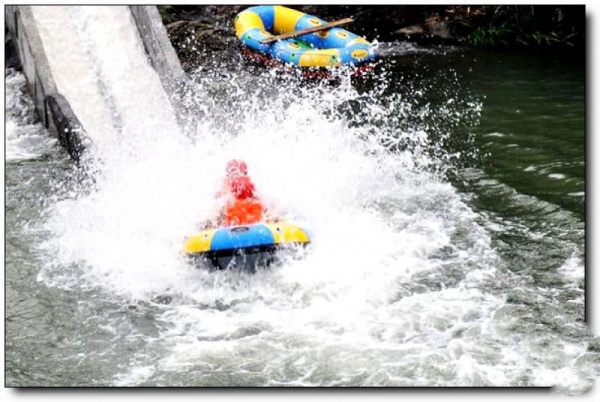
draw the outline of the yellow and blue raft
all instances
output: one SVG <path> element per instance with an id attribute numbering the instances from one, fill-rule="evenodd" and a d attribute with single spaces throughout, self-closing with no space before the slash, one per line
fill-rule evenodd
<path id="1" fill-rule="evenodd" d="M 262 53 L 286 63 L 301 67 L 338 67 L 344 65 L 356 66 L 374 60 L 377 55 L 372 45 L 365 39 L 344 29 L 334 27 L 327 30 L 303 35 L 297 38 L 292 38 L 266 44 L 260 44 L 261 40 L 280 34 L 311 28 L 326 24 L 326 22 L 316 17 L 282 6 L 254 6 L 243 11 L 235 17 L 235 27 L 237 36 L 244 45 L 257 52 Z"/>
<path id="2" fill-rule="evenodd" d="M 204 230 L 186 239 L 182 253 L 195 260 L 206 261 L 210 263 L 217 269 L 228 269 L 233 268 L 247 270 L 254 270 L 258 267 L 265 267 L 276 261 L 276 254 L 280 251 L 310 244 L 309 236 L 305 230 L 292 224 L 283 222 L 275 223 L 260 223 L 249 225 L 225 227 Z"/>

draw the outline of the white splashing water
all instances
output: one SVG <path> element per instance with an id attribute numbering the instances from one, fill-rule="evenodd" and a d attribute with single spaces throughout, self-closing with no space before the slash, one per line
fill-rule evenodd
<path id="1" fill-rule="evenodd" d="M 582 260 L 577 253 L 573 253 L 558 270 L 567 280 L 574 281 L 582 281 L 585 277 L 585 267 Z"/>
<path id="2" fill-rule="evenodd" d="M 450 184 L 426 167 L 441 163 L 437 156 L 428 156 L 429 127 L 398 128 L 403 114 L 415 112 L 406 101 L 393 96 L 384 103 L 374 94 L 361 94 L 345 79 L 337 88 L 323 85 L 303 87 L 274 78 L 231 75 L 216 83 L 212 76 L 198 77 L 199 85 L 189 89 L 203 117 L 193 137 L 185 137 L 171 126 L 160 126 L 160 118 L 130 102 L 118 103 L 119 116 L 130 116 L 132 124 L 123 124 L 118 144 L 111 140 L 96 147 L 103 160 L 93 188 L 54 203 L 47 212 L 46 230 L 53 235 L 40 246 L 50 258 L 38 278 L 49 285 L 77 289 L 98 288 L 118 299 L 149 302 L 164 294 L 174 298 L 159 317 L 160 333 L 151 343 L 160 346 L 161 354 L 150 362 L 133 359 L 131 366 L 115 377 L 115 385 L 136 385 L 150 381 L 164 382 L 160 375 L 179 373 L 168 385 L 275 385 L 496 386 L 519 385 L 550 386 L 564 380 L 564 367 L 549 369 L 536 377 L 527 375 L 532 351 L 497 325 L 497 314 L 505 306 L 504 296 L 485 289 L 503 274 L 488 233 L 477 223 L 478 217 Z M 313 233 L 313 244 L 306 257 L 254 275 L 194 269 L 178 256 L 184 237 L 194 232 L 195 225 L 214 214 L 213 194 L 218 188 L 226 161 L 233 157 L 245 159 L 261 195 L 289 219 L 298 221 Z M 88 40 L 95 71 L 107 94 L 115 97 L 126 78 L 108 71 L 110 64 L 101 51 L 109 29 L 82 23 L 77 29 Z M 416 143 L 410 150 L 391 152 L 380 144 L 391 139 Z M 359 103 L 361 120 L 336 111 L 350 100 Z M 131 75 L 133 96 L 146 98 L 144 77 Z M 121 36 L 109 42 L 126 48 L 130 43 Z M 574 373 L 571 385 L 589 384 Z M 583 351 L 562 349 L 572 359 Z"/>
<path id="3" fill-rule="evenodd" d="M 32 100 L 27 92 L 25 75 L 13 69 L 8 69 L 5 73 L 5 82 L 6 86 L 5 97 L 6 162 L 25 160 L 38 158 L 47 152 L 56 145 L 56 140 L 51 138 L 37 118 Z"/>
<path id="4" fill-rule="evenodd" d="M 59 257 L 40 274 L 41 280 L 77 283 L 77 287 L 103 287 L 126 299 L 149 300 L 166 293 L 178 300 L 160 318 L 166 328 L 160 339 L 173 351 L 158 363 L 162 371 L 182 370 L 197 361 L 236 365 L 230 350 L 245 350 L 249 355 L 244 364 L 260 365 L 266 377 L 257 381 L 264 384 L 330 385 L 355 383 L 405 385 L 454 383 L 455 379 L 423 376 L 403 379 L 388 378 L 386 373 L 402 370 L 428 355 L 428 348 L 452 338 L 452 332 L 483 323 L 473 317 L 486 317 L 503 301 L 476 288 L 495 274 L 494 255 L 488 235 L 474 222 L 475 214 L 463 203 L 454 188 L 421 168 L 425 154 L 408 152 L 390 153 L 378 144 L 377 138 L 361 139 L 370 127 L 352 127 L 342 115 L 324 116 L 322 110 L 331 99 L 315 100 L 328 94 L 319 88 L 300 93 L 292 103 L 286 94 L 276 101 L 247 99 L 231 100 L 227 106 L 247 110 L 235 125 L 236 132 L 213 131 L 217 125 L 205 120 L 194 142 L 165 137 L 159 149 L 137 142 L 125 142 L 122 152 L 134 157 L 119 164 L 106 165 L 92 193 L 55 204 L 47 228 L 57 236 L 45 245 Z M 264 200 L 280 209 L 286 217 L 303 223 L 313 235 L 313 245 L 305 258 L 253 276 L 229 272 L 210 273 L 190 267 L 177 257 L 183 237 L 193 232 L 195 224 L 214 213 L 213 196 L 218 187 L 227 158 L 244 158 Z M 478 262 L 462 274 L 459 288 L 431 290 L 417 283 L 419 277 L 436 282 L 442 278 L 445 265 L 467 264 L 471 259 Z M 337 350 L 328 372 L 300 377 L 278 374 L 290 359 L 301 359 L 303 350 L 310 353 L 297 363 L 305 371 Z M 359 98 L 349 85 L 335 90 L 336 97 Z M 418 136 L 424 133 L 393 133 L 394 127 L 383 128 L 381 135 Z M 469 230 L 465 244 L 455 245 L 456 231 Z M 366 350 L 374 350 L 372 358 L 348 365 Z M 447 260 L 433 257 L 443 249 L 453 250 Z M 372 374 L 357 372 L 372 365 L 382 366 Z M 139 382 L 139 368 L 133 367 L 130 382 Z M 73 264 L 80 267 L 76 274 L 62 271 Z M 441 355 L 448 365 L 454 359 L 444 351 Z M 118 377 L 118 384 L 127 383 L 127 376 Z M 200 85 L 195 96 L 205 98 Z M 216 378 L 208 375 L 207 385 Z"/>
<path id="5" fill-rule="evenodd" d="M 109 161 L 115 153 L 114 148 L 123 141 L 143 141 L 148 143 L 160 133 L 165 136 L 178 132 L 176 119 L 158 76 L 149 63 L 128 6 L 35 6 L 31 8 L 58 91 L 65 96 L 98 149 L 96 157 Z"/>

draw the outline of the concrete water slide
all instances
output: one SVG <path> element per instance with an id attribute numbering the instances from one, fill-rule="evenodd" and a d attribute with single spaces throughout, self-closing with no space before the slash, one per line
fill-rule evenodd
<path id="1" fill-rule="evenodd" d="M 77 41 L 76 22 L 71 21 L 69 6 L 24 6 L 6 5 L 5 10 L 5 22 L 18 56 L 40 119 L 47 129 L 60 140 L 72 157 L 77 161 L 88 144 L 101 142 L 108 131 L 102 125 L 103 114 L 112 118 L 118 111 L 97 107 L 93 113 L 87 113 L 80 103 L 87 101 L 93 95 L 106 90 L 96 77 L 92 77 L 94 66 L 90 65 L 88 69 L 79 66 L 78 82 L 63 71 L 73 63 L 81 62 L 74 53 L 57 57 L 57 47 L 66 46 L 64 42 Z M 137 36 L 133 41 L 139 44 L 138 39 L 143 45 L 143 51 L 147 57 L 143 62 L 145 70 L 153 70 L 153 81 L 160 82 L 157 86 L 164 94 L 154 95 L 163 104 L 158 107 L 172 109 L 176 120 L 181 123 L 182 116 L 178 92 L 186 79 L 177 56 L 170 42 L 156 6 L 106 6 L 96 14 L 91 6 L 81 10 L 85 13 L 91 13 L 99 26 L 109 26 L 118 18 L 122 22 L 114 30 L 129 32 L 129 36 Z M 134 96 L 149 97 L 146 90 Z M 93 80 L 81 81 L 88 73 Z M 54 32 L 55 26 L 66 32 Z M 51 24 L 44 24 L 45 17 Z M 53 37 L 54 41 L 48 40 L 48 36 Z"/>

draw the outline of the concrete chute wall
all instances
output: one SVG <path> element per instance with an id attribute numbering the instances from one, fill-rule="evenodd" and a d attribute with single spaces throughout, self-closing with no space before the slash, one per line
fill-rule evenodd
<path id="1" fill-rule="evenodd" d="M 40 30 L 48 31 L 48 27 L 40 26 L 40 6 L 5 6 L 6 25 L 17 51 L 21 66 L 28 83 L 28 88 L 34 101 L 38 114 L 46 128 L 58 138 L 75 160 L 79 160 L 86 143 L 94 143 L 100 140 L 95 133 L 103 130 L 89 130 L 83 123 L 87 119 L 82 119 L 73 111 L 80 109 L 69 103 L 68 94 L 60 92 L 65 89 L 65 78 L 60 79 L 62 85 L 57 85 L 52 67 L 58 68 L 55 54 L 49 52 L 53 49 L 47 49 L 43 38 L 47 38 L 48 32 L 43 36 Z M 187 79 L 169 40 L 156 6 L 121 6 L 118 11 L 130 13 L 130 17 L 125 18 L 128 31 L 135 32 L 142 44 L 149 64 L 156 74 L 166 96 L 162 96 L 171 104 L 164 107 L 172 110 L 181 125 L 182 109 L 178 103 L 183 85 Z M 43 6 L 46 7 L 61 7 L 65 9 L 70 6 Z M 54 8 L 48 8 L 47 11 L 58 11 Z M 54 60 L 49 60 L 51 55 Z M 73 35 L 77 34 L 74 29 Z"/>

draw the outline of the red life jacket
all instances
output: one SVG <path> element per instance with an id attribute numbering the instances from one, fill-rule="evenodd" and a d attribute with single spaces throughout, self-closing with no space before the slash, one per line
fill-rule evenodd
<path id="1" fill-rule="evenodd" d="M 248 198 L 244 199 L 235 199 L 228 203 L 225 209 L 224 225 L 228 226 L 252 224 L 260 222 L 263 216 L 263 207 L 261 202 L 254 198 Z"/>

